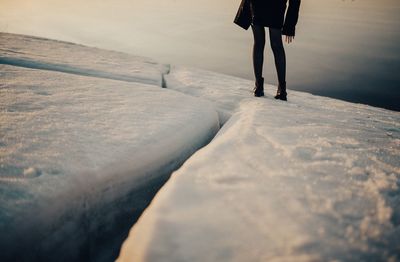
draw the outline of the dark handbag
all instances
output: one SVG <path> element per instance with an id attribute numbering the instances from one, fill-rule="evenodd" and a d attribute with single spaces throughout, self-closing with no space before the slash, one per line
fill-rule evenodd
<path id="1" fill-rule="evenodd" d="M 236 16 L 234 20 L 234 23 L 246 30 L 249 28 L 252 22 L 252 15 L 250 5 L 250 0 L 242 0 L 242 1 L 237 12 Z"/>

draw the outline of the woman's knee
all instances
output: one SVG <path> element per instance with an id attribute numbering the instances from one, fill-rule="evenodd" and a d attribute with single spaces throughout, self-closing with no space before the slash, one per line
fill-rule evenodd
<path id="1" fill-rule="evenodd" d="M 280 30 L 278 29 L 274 29 L 270 28 L 270 43 L 271 47 L 274 52 L 279 52 L 283 50 L 284 50 L 282 39 L 282 35 Z"/>
<path id="2" fill-rule="evenodd" d="M 256 38 L 254 42 L 254 46 L 256 49 L 263 50 L 265 47 L 265 40 L 259 39 L 257 40 Z"/>
<path id="3" fill-rule="evenodd" d="M 274 53 L 279 52 L 285 51 L 284 50 L 283 44 L 281 39 L 280 41 L 275 39 L 276 40 L 271 40 L 270 44 L 272 49 Z"/>
<path id="4" fill-rule="evenodd" d="M 282 52 L 284 50 L 283 45 L 284 44 L 275 41 L 271 41 L 271 48 L 275 54 L 277 52 Z"/>

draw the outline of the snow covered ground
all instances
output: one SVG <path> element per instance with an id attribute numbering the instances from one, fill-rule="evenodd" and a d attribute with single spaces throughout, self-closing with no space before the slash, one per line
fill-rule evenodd
<path id="1" fill-rule="evenodd" d="M 49 260 L 56 261 L 97 260 L 109 260 L 117 255 L 122 241 L 136 217 L 146 206 L 158 188 L 194 151 L 208 143 L 220 127 L 217 111 L 209 103 L 159 86 L 135 82 L 127 82 L 62 73 L 55 70 L 40 70 L 0 64 L 0 261 Z M 21 37 L 33 43 L 37 49 L 22 45 L 30 61 L 45 61 L 48 65 L 57 58 L 59 63 L 64 55 L 74 68 L 89 68 L 89 61 L 82 62 L 88 64 L 80 67 L 80 60 L 84 55 L 107 57 L 107 61 L 101 65 L 94 64 L 93 68 L 112 73 L 121 58 L 132 61 L 132 68 L 137 67 L 139 72 L 126 70 L 124 74 L 147 83 L 146 79 L 161 79 L 161 72 L 156 73 L 155 66 L 140 62 L 135 57 L 125 58 L 118 54 L 114 57 L 111 52 L 62 43 L 65 49 L 59 48 L 60 42 L 26 37 Z M 0 56 L 5 57 L 4 39 Z M 80 54 L 81 49 L 90 50 L 89 54 Z M 17 36 L 11 43 L 18 43 L 21 36 Z M 54 55 L 47 53 L 48 49 L 53 50 Z"/>
<path id="2" fill-rule="evenodd" d="M 6 64 L 24 67 L 48 70 L 87 76 L 92 76 L 102 78 L 106 78 L 131 82 L 139 82 L 157 85 L 162 85 L 162 75 L 168 71 L 168 65 L 160 64 L 153 60 L 148 58 L 130 55 L 125 53 L 100 49 L 71 43 L 29 36 L 5 33 L 0 32 L 0 64 Z"/>
<path id="3" fill-rule="evenodd" d="M 200 70 L 172 66 L 171 72 L 167 77 L 167 87 L 212 101 L 219 110 L 232 115 L 211 143 L 194 154 L 172 177 L 156 196 L 152 203 L 132 229 L 123 247 L 118 261 L 398 261 L 400 252 L 400 113 L 297 92 L 289 91 L 289 103 L 276 101 L 271 97 L 275 90 L 269 85 L 266 98 L 249 98 L 251 82 Z"/>
<path id="4" fill-rule="evenodd" d="M 0 247 L 2 260 L 84 260 L 109 261 L 124 236 L 121 224 L 132 224 L 164 181 L 176 170 L 131 230 L 121 250 L 119 261 L 399 261 L 400 248 L 400 113 L 289 90 L 289 103 L 272 99 L 275 87 L 267 85 L 265 98 L 256 98 L 251 95 L 253 83 L 247 80 L 188 67 L 162 65 L 150 59 L 63 42 L 32 37 L 0 33 Z M 189 157 L 183 166 L 175 170 Z"/>

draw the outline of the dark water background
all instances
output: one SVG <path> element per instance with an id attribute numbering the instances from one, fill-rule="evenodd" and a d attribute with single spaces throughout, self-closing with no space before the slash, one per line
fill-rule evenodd
<path id="1" fill-rule="evenodd" d="M 201 1 L 187 0 L 57 0 L 0 0 L 0 31 L 35 35 L 69 41 L 151 57 L 161 62 L 193 66 L 251 79 L 253 79 L 251 60 L 252 36 L 251 31 L 245 31 L 231 23 L 241 0 L 205 0 Z M 295 42 L 286 47 L 288 62 L 288 88 L 341 99 L 400 111 L 400 0 L 302 0 L 301 12 Z M 277 84 L 271 51 L 267 47 L 264 73 L 267 83 Z"/>

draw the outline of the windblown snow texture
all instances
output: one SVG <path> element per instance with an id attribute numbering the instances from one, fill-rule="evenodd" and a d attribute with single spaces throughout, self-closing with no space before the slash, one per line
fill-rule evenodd
<path id="1" fill-rule="evenodd" d="M 138 82 L 156 85 L 161 85 L 162 75 L 168 70 L 168 66 L 160 64 L 151 59 L 127 54 L 119 52 L 106 50 L 65 42 L 29 36 L 4 33 L 0 33 L 0 64 L 6 64 L 23 67 L 46 70 L 62 72 L 73 74 L 133 82 Z"/>
<path id="2" fill-rule="evenodd" d="M 158 189 L 175 169 L 179 167 L 193 152 L 210 141 L 220 126 L 217 112 L 210 103 L 173 91 L 162 89 L 159 82 L 162 72 L 158 64 L 144 62 L 135 57 L 125 57 L 121 54 L 48 40 L 2 34 L 0 57 L 14 49 L 22 59 L 51 67 L 53 63 L 68 65 L 72 68 L 84 68 L 113 75 L 124 60 L 127 67 L 122 73 L 135 79 L 135 83 L 72 74 L 56 68 L 50 70 L 23 68 L 21 64 L 0 66 L 0 261 L 109 261 L 116 256 L 127 231 Z M 104 63 L 90 65 L 90 58 L 104 59 Z M 157 85 L 147 85 L 152 81 Z"/>
<path id="3" fill-rule="evenodd" d="M 194 154 L 172 177 L 156 196 L 151 205 L 133 228 L 124 244 L 118 261 L 399 261 L 400 247 L 400 113 L 349 103 L 299 92 L 289 91 L 289 102 L 275 101 L 272 96 L 275 89 L 268 85 L 265 98 L 249 98 L 249 91 L 242 87 L 250 87 L 252 83 L 206 71 L 175 66 L 167 78 L 168 87 L 214 102 L 217 108 L 223 109 L 232 115 L 211 143 Z"/>
<path id="4" fill-rule="evenodd" d="M 119 261 L 399 261 L 400 248 L 400 113 L 289 90 L 289 102 L 275 101 L 272 96 L 275 87 L 267 85 L 265 98 L 253 98 L 251 81 L 197 69 L 162 65 L 149 59 L 57 41 L 25 36 L 0 33 L 0 260 L 86 260 L 107 261 L 112 259 L 124 234 L 120 224 L 133 224 L 159 187 L 187 158 L 197 150 L 173 175 L 132 229 L 121 250 Z M 223 123 L 222 129 L 214 136 Z"/>

